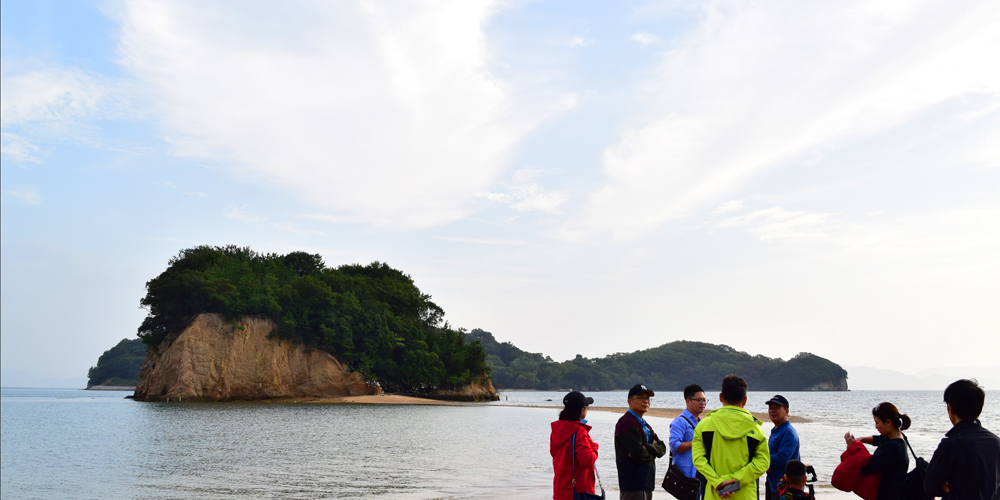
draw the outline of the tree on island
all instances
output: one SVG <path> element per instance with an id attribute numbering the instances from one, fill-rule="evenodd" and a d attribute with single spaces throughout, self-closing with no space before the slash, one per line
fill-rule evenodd
<path id="1" fill-rule="evenodd" d="M 705 387 L 715 387 L 726 374 L 736 373 L 746 378 L 753 390 L 805 390 L 825 383 L 845 388 L 847 373 L 842 367 L 824 358 L 808 353 L 801 353 L 787 361 L 738 351 L 728 346 L 690 341 L 676 341 L 655 348 L 627 353 L 615 353 L 602 358 L 588 359 L 578 354 L 574 359 L 559 363 L 546 356 L 521 350 L 509 342 L 499 343 L 490 332 L 474 328 L 467 338 L 478 340 L 484 347 L 495 387 L 502 388 L 553 390 L 557 389 L 602 390 L 628 389 L 638 381 L 658 389 L 678 391 L 688 384 L 697 383 Z"/>
<path id="2" fill-rule="evenodd" d="M 385 389 L 399 391 L 425 391 L 441 388 L 450 389 L 471 383 L 488 372 L 483 349 L 478 342 L 466 342 L 464 331 L 452 329 L 443 319 L 444 311 L 417 288 L 409 276 L 382 263 L 344 265 L 336 268 L 326 267 L 320 255 L 296 252 L 285 255 L 256 253 L 248 248 L 200 246 L 182 251 L 170 261 L 167 270 L 146 284 L 147 293 L 140 303 L 149 313 L 138 330 L 139 338 L 153 349 L 172 336 L 178 335 L 201 313 L 219 313 L 235 323 L 245 316 L 257 316 L 269 319 L 277 325 L 272 335 L 331 353 L 370 380 L 377 380 Z"/>
<path id="3" fill-rule="evenodd" d="M 110 386 L 135 386 L 140 368 L 147 351 L 147 346 L 139 339 L 123 339 L 117 345 L 106 351 L 99 357 L 96 366 L 91 367 L 88 373 L 88 388 L 101 385 Z"/>

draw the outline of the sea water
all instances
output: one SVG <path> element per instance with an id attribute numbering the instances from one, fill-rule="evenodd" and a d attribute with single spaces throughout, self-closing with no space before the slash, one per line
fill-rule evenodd
<path id="1" fill-rule="evenodd" d="M 128 393 L 73 390 L 3 388 L 0 392 L 0 495 L 5 499 L 164 498 L 398 498 L 551 499 L 552 466 L 548 448 L 549 425 L 559 411 L 545 406 L 561 406 L 562 392 L 505 392 L 499 402 L 478 405 L 442 406 L 248 403 L 146 403 L 123 399 Z M 819 498 L 846 497 L 829 486 L 829 479 L 844 446 L 843 434 L 849 430 L 857 436 L 874 434 L 870 408 L 882 401 L 892 401 L 913 418 L 914 428 L 907 433 L 917 453 L 929 459 L 940 438 L 950 428 L 939 391 L 855 392 L 827 393 L 806 392 L 784 393 L 791 403 L 791 413 L 810 420 L 793 424 L 801 437 L 803 461 L 814 465 L 820 475 Z M 612 431 L 620 413 L 592 411 L 588 416 L 594 440 L 601 446 L 598 469 L 610 499 L 617 497 Z M 982 423 L 995 431 L 1000 425 L 1000 392 L 989 390 Z M 595 406 L 625 407 L 625 392 L 594 392 Z M 680 393 L 659 392 L 653 399 L 653 407 L 676 408 L 683 402 Z M 762 412 L 771 393 L 750 393 L 747 408 Z M 662 438 L 667 436 L 670 419 L 651 417 L 650 422 Z M 658 475 L 665 473 L 666 461 L 658 463 Z M 673 498 L 658 489 L 654 498 Z"/>

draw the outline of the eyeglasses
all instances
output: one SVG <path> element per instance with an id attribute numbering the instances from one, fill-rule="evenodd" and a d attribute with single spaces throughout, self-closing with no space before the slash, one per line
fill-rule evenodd
<path id="1" fill-rule="evenodd" d="M 705 404 L 707 403 L 707 399 L 701 398 L 691 398 L 688 400 L 693 401 L 701 404 Z"/>

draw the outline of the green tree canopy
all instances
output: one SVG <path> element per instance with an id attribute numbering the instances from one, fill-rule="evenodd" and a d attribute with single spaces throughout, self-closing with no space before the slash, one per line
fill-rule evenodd
<path id="1" fill-rule="evenodd" d="M 139 329 L 139 337 L 151 347 L 156 347 L 171 335 L 178 335 L 200 313 L 219 313 L 234 322 L 245 316 L 264 316 L 277 324 L 274 335 L 334 354 L 355 370 L 391 390 L 419 391 L 456 387 L 473 381 L 488 371 L 483 350 L 478 342 L 467 342 L 463 331 L 452 330 L 443 320 L 444 311 L 417 288 L 409 276 L 382 263 L 344 265 L 336 268 L 327 267 L 319 255 L 296 251 L 285 255 L 256 253 L 248 248 L 200 246 L 182 251 L 170 261 L 167 270 L 146 284 L 147 294 L 140 302 L 149 312 Z"/>
<path id="2" fill-rule="evenodd" d="M 138 374 L 147 351 L 147 346 L 139 339 L 123 339 L 116 345 L 102 354 L 99 358 L 96 366 L 90 368 L 88 372 L 88 388 L 99 385 L 118 386 L 132 386 L 136 385 Z"/>
<path id="3" fill-rule="evenodd" d="M 694 382 L 711 391 L 718 386 L 724 376 L 733 373 L 743 376 L 748 382 L 752 390 L 802 390 L 827 382 L 837 385 L 848 377 L 846 370 L 831 361 L 809 353 L 801 353 L 787 361 L 738 351 L 728 346 L 689 341 L 677 341 L 654 348 L 628 353 L 616 353 L 602 358 L 588 359 L 578 355 L 574 359 L 559 363 L 537 353 L 525 352 L 509 342 L 498 343 L 490 332 L 474 328 L 468 338 L 479 340 L 487 353 L 486 363 L 490 366 L 495 387 L 548 390 L 562 389 L 595 390 L 627 389 L 640 382 L 659 390 L 677 391 Z"/>

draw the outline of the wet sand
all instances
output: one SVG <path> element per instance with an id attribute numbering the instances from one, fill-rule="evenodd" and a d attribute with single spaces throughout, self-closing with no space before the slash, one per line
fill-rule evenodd
<path id="1" fill-rule="evenodd" d="M 303 403 L 326 404 L 376 404 L 399 405 L 426 405 L 449 406 L 477 405 L 479 403 L 472 403 L 436 400 L 411 396 L 394 394 L 387 394 L 385 395 L 371 395 L 336 397 L 291 397 L 271 399 L 267 401 L 282 403 Z"/>

